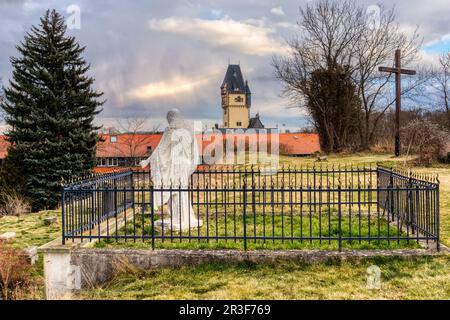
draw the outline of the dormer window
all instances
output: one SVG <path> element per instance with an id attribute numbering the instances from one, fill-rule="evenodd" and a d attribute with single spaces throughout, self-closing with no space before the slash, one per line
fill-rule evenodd
<path id="1" fill-rule="evenodd" d="M 111 136 L 110 139 L 110 143 L 117 143 L 117 136 Z"/>

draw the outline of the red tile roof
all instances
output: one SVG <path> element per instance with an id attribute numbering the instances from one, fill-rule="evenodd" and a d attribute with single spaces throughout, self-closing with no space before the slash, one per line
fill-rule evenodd
<path id="1" fill-rule="evenodd" d="M 320 151 L 319 134 L 307 134 L 301 133 L 297 134 L 291 133 L 282 133 L 279 138 L 280 150 L 280 154 L 291 155 L 309 155 Z"/>
<path id="2" fill-rule="evenodd" d="M 148 154 L 148 147 L 151 147 L 153 151 L 159 143 L 162 136 L 161 134 L 120 134 L 116 135 L 106 134 L 100 134 L 101 140 L 98 144 L 96 153 L 97 157 L 109 158 L 124 157 L 146 157 Z M 111 142 L 111 137 L 117 137 L 117 142 Z"/>
<path id="3" fill-rule="evenodd" d="M 281 155 L 295 156 L 306 155 L 310 155 L 320 151 L 319 134 L 289 133 L 279 133 L 279 146 Z M 270 146 L 271 137 L 265 134 L 261 133 L 260 134 L 256 134 L 258 142 L 262 140 L 268 140 Z M 209 139 L 212 141 L 202 141 L 203 149 L 212 143 L 215 143 L 217 138 Z M 222 140 L 226 140 L 226 134 L 223 133 Z M 255 133 L 251 133 L 253 134 L 248 134 L 248 136 L 255 135 Z"/>
<path id="4" fill-rule="evenodd" d="M 115 135 L 105 134 L 101 134 L 102 141 L 98 143 L 96 156 L 100 158 L 135 157 L 146 157 L 148 154 L 148 147 L 154 150 L 161 140 L 162 134 L 121 134 Z M 305 134 L 283 133 L 279 135 L 280 153 L 286 155 L 310 155 L 320 150 L 319 137 L 317 134 Z M 0 160 L 6 157 L 9 144 L 6 140 L 6 136 L 0 136 Z M 216 143 L 217 138 L 213 138 L 206 141 L 201 141 L 201 136 L 197 136 L 198 142 L 203 146 L 203 150 L 212 143 Z M 111 136 L 117 137 L 117 142 L 111 142 Z M 259 139 L 263 138 L 265 134 L 260 134 Z M 222 139 L 226 139 L 226 135 L 223 135 Z"/>

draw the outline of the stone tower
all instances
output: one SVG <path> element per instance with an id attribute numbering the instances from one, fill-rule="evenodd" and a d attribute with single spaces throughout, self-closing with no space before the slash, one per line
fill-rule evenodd
<path id="1" fill-rule="evenodd" d="M 227 71 L 225 78 L 221 87 L 221 92 L 223 115 L 223 128 L 248 128 L 250 121 L 251 95 L 250 89 L 246 80 L 245 82 L 239 65 L 229 65 Z"/>

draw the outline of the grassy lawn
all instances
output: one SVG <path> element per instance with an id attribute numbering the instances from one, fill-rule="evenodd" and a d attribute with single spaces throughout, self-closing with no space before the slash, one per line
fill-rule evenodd
<path id="1" fill-rule="evenodd" d="M 237 265 L 209 265 L 150 271 L 129 270 L 125 273 L 119 275 L 110 283 L 97 289 L 83 292 L 80 298 L 87 299 L 261 299 L 445 299 L 450 299 L 450 256 L 420 258 L 413 260 L 390 258 L 369 259 L 359 262 L 336 262 L 313 264 L 283 264 L 275 266 Z M 18 248 L 42 245 L 60 236 L 60 211 L 36 213 L 20 217 L 0 217 L 0 233 L 11 231 L 17 232 L 16 238 L 12 245 Z M 441 236 L 443 244 L 450 245 L 450 165 L 442 165 L 431 168 L 412 168 L 417 172 L 439 174 L 441 183 Z M 390 167 L 404 167 L 404 159 L 396 159 L 388 155 L 361 154 L 345 156 L 329 156 L 328 165 L 377 163 Z M 382 269 L 382 289 L 373 291 L 366 288 L 366 268 L 374 263 Z M 314 158 L 289 158 L 281 157 L 281 165 L 314 165 Z M 218 243 L 213 241 L 208 244 L 196 243 L 197 248 L 216 246 L 235 248 L 234 242 Z M 138 248 L 150 248 L 150 242 L 129 242 L 120 246 L 134 246 Z M 58 216 L 58 222 L 51 226 L 45 226 L 43 219 L 50 216 Z M 42 256 L 34 270 L 35 276 L 42 277 L 43 267 Z M 371 248 L 366 244 L 352 243 L 348 248 Z M 335 249 L 337 244 L 322 243 L 322 249 Z M 318 221 L 316 216 L 312 221 L 313 232 L 317 232 Z M 180 247 L 180 244 L 172 244 L 168 241 L 163 247 Z M 96 246 L 107 247 L 114 244 L 101 242 Z M 328 232 L 327 220 L 321 230 Z M 261 247 L 273 248 L 273 244 L 267 243 Z M 305 242 L 299 248 L 309 248 L 309 244 Z M 148 226 L 143 228 L 145 233 L 151 232 Z M 363 228 L 361 232 L 368 232 L 367 228 Z M 298 225 L 298 221 L 293 221 L 294 225 Z M 381 228 L 381 232 L 386 232 L 385 228 Z M 303 225 L 307 230 L 310 225 Z M 291 244 L 285 243 L 288 249 Z M 253 246 L 249 241 L 249 249 Z M 243 245 L 237 244 L 241 250 Z M 353 228 L 352 233 L 359 229 Z M 43 298 L 42 292 L 38 298 Z M 347 227 L 346 232 L 351 232 Z M 395 233 L 395 228 L 390 230 Z M 276 233 L 280 232 L 278 227 Z"/>
<path id="2" fill-rule="evenodd" d="M 291 216 L 288 214 L 284 215 L 258 214 L 247 216 L 246 223 L 247 246 L 249 250 L 256 249 L 273 249 L 284 250 L 307 249 L 338 250 L 338 241 L 334 239 L 339 237 L 339 221 L 337 213 L 331 210 L 318 215 Z M 224 217 L 216 217 L 211 214 L 207 222 L 208 227 L 204 226 L 187 232 L 180 233 L 165 231 L 164 236 L 170 239 L 157 240 L 156 247 L 160 249 L 236 249 L 241 250 L 245 247 L 242 239 L 215 239 L 216 236 L 244 236 L 242 215 L 237 216 L 235 221 L 231 215 L 228 220 L 224 221 Z M 370 234 L 374 237 L 392 237 L 392 241 L 343 241 L 343 249 L 383 249 L 420 248 L 417 242 L 399 239 L 407 234 L 399 231 L 383 219 L 377 220 L 375 216 L 369 221 L 367 217 L 354 215 L 351 219 L 344 215 L 341 220 L 342 236 L 351 238 L 366 237 Z M 142 221 L 137 218 L 134 224 L 130 220 L 130 225 L 121 229 L 117 236 L 138 236 L 143 235 L 152 236 L 151 219 L 147 218 Z M 103 240 L 96 243 L 96 248 L 147 248 L 151 245 L 150 240 L 140 241 L 118 239 L 116 240 Z M 287 240 L 269 240 L 251 239 L 263 236 L 278 238 L 282 237 Z M 182 236 L 203 237 L 209 237 L 209 240 L 203 239 L 183 239 Z M 313 238 L 321 238 L 328 237 L 333 239 L 308 241 L 309 236 Z M 163 236 L 161 230 L 155 230 L 155 236 Z M 167 216 L 165 221 L 171 221 Z"/>
<path id="3" fill-rule="evenodd" d="M 119 275 L 107 285 L 96 289 L 83 292 L 80 299 L 450 299 L 450 256 L 432 258 L 426 257 L 410 260 L 395 258 L 375 258 L 357 262 L 345 262 L 331 261 L 327 263 L 311 264 L 277 264 L 277 266 L 244 264 L 238 265 L 205 265 L 197 267 L 187 267 L 149 271 L 128 270 Z M 380 290 L 369 290 L 366 285 L 367 277 L 367 268 L 372 265 L 380 266 L 382 273 Z"/>
<path id="4" fill-rule="evenodd" d="M 53 240 L 59 236 L 61 236 L 61 221 L 60 219 L 61 211 L 43 211 L 45 212 L 35 213 L 18 217 L 4 217 L 0 218 L 0 234 L 6 232 L 16 232 L 16 237 L 11 245 L 17 248 L 22 249 L 32 246 L 41 246 Z M 57 222 L 49 226 L 44 224 L 44 219 L 50 217 L 57 217 Z"/>

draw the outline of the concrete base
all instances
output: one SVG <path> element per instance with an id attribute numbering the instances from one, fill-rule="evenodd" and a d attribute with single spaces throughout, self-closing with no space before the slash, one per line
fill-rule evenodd
<path id="1" fill-rule="evenodd" d="M 80 266 L 74 265 L 71 262 L 72 253 L 74 248 L 79 246 L 76 244 L 63 246 L 59 244 L 60 240 L 58 239 L 38 249 L 44 256 L 44 265 L 45 291 L 47 300 L 62 300 L 71 299 L 74 291 L 81 289 L 81 279 Z"/>
<path id="2" fill-rule="evenodd" d="M 160 233 L 164 230 L 165 233 L 167 234 L 171 232 L 178 233 L 181 231 L 184 232 L 191 230 L 194 230 L 198 228 L 203 226 L 203 220 L 192 221 L 191 224 L 191 228 L 189 228 L 189 224 L 188 223 L 180 224 L 179 222 L 167 221 L 166 221 L 159 220 L 154 222 L 155 230 Z"/>
<path id="3" fill-rule="evenodd" d="M 253 251 L 191 250 L 154 250 L 100 249 L 83 248 L 80 243 L 67 246 L 53 245 L 49 244 L 39 250 L 44 253 L 44 265 L 46 297 L 50 300 L 73 299 L 79 290 L 93 288 L 108 281 L 117 273 L 136 269 L 145 270 L 157 268 L 174 268 L 187 265 L 192 266 L 207 263 L 237 263 L 248 262 L 262 264 L 272 264 L 283 261 L 288 261 L 300 263 L 314 263 L 335 260 L 359 260 L 379 256 L 396 256 L 408 258 L 437 255 L 436 251 L 420 250 L 386 250 L 337 252 L 333 251 Z"/>

